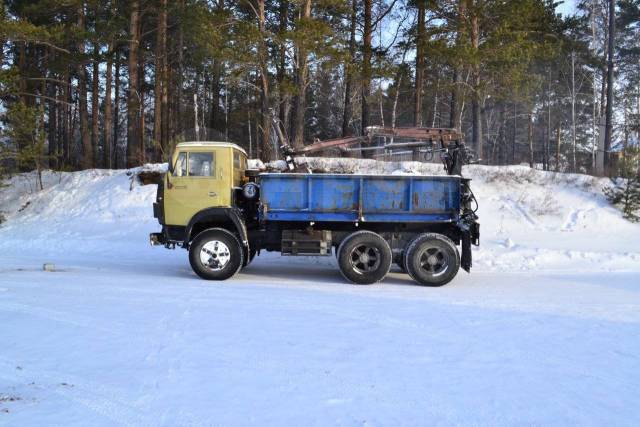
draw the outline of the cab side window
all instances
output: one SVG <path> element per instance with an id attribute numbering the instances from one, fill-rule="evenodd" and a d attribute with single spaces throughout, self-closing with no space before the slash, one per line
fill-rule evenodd
<path id="1" fill-rule="evenodd" d="M 240 153 L 234 150 L 234 167 L 235 169 L 239 169 L 241 166 L 241 162 Z"/>
<path id="2" fill-rule="evenodd" d="M 193 153 L 189 153 L 188 159 L 189 167 L 189 176 L 206 177 L 211 177 L 215 175 L 215 169 L 214 152 L 198 153 Z"/>
<path id="3" fill-rule="evenodd" d="M 184 152 L 180 152 L 174 166 L 174 175 L 178 177 L 182 177 L 187 176 L 187 154 Z"/>

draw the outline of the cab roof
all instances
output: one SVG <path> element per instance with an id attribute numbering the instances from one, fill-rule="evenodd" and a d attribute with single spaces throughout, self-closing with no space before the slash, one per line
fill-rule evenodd
<path id="1" fill-rule="evenodd" d="M 232 148 L 242 152 L 246 156 L 247 154 L 244 149 L 236 144 L 228 142 L 208 141 L 186 141 L 177 144 L 176 148 L 211 148 L 215 147 Z"/>

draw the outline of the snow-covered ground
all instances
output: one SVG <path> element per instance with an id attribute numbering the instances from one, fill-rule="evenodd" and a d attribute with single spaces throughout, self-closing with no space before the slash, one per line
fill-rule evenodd
<path id="1" fill-rule="evenodd" d="M 344 283 L 332 257 L 305 259 L 263 254 L 233 279 L 222 283 L 202 282 L 191 271 L 184 250 L 169 251 L 148 245 L 148 233 L 159 230 L 150 210 L 156 187 L 134 185 L 124 171 L 90 171 L 63 174 L 45 173 L 45 191 L 35 192 L 29 175 L 14 176 L 0 192 L 0 213 L 7 219 L 0 227 L 0 425 L 24 426 L 155 425 L 616 425 L 640 425 L 640 226 L 626 222 L 604 199 L 600 191 L 607 181 L 580 175 L 558 175 L 516 167 L 467 167 L 480 207 L 481 247 L 474 251 L 474 268 L 443 288 L 421 288 L 396 271 L 378 286 L 354 286 Z M 437 165 L 386 164 L 386 173 L 440 173 Z M 361 163 L 352 172 L 380 171 L 380 166 Z M 44 262 L 55 263 L 55 272 L 41 271 Z"/>

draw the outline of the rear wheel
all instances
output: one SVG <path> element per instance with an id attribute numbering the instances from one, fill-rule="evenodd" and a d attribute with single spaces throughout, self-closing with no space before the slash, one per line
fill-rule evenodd
<path id="1" fill-rule="evenodd" d="M 233 276 L 240 268 L 243 264 L 243 252 L 239 241 L 235 235 L 227 230 L 219 228 L 214 228 L 202 232 L 196 236 L 189 248 L 189 257 L 190 263 L 194 272 L 203 279 L 212 280 L 225 280 Z"/>
<path id="2" fill-rule="evenodd" d="M 460 257 L 457 249 L 455 245 L 450 239 L 443 235 L 435 233 L 426 233 L 418 236 L 409 243 L 405 252 L 404 262 L 407 273 L 417 282 L 423 285 L 430 286 L 442 286 L 450 282 L 456 275 L 460 266 Z"/>
<path id="3" fill-rule="evenodd" d="M 337 254 L 338 262 L 341 272 L 346 279 L 356 284 L 371 284 L 382 280 L 388 274 L 392 260 L 392 252 L 388 243 L 380 236 L 374 232 L 366 231 L 358 231 L 346 237 L 340 245 Z"/>

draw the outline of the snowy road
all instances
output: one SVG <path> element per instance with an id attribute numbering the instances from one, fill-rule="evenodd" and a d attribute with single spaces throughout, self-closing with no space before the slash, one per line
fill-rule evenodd
<path id="1" fill-rule="evenodd" d="M 35 192 L 29 174 L 16 176 L 0 189 L 0 211 L 8 220 L 0 226 L 0 426 L 216 426 L 220 425 L 467 426 L 640 426 L 640 225 L 627 223 L 600 193 L 606 181 L 581 175 L 551 174 L 520 167 L 469 167 L 480 206 L 482 244 L 474 254 L 474 269 L 443 288 L 418 287 L 403 274 L 393 273 L 383 283 L 365 287 L 345 284 L 332 257 L 313 260 L 262 255 L 234 279 L 223 283 L 202 282 L 191 272 L 185 251 L 148 247 L 148 233 L 159 229 L 150 212 L 156 187 L 133 185 L 126 171 L 89 171 L 61 174 L 45 172 L 45 191 Z M 43 262 L 54 262 L 59 272 L 41 272 Z"/>
<path id="2" fill-rule="evenodd" d="M 169 252 L 159 248 L 146 250 L 145 259 L 138 262 L 80 257 L 55 259 L 60 272 L 41 272 L 36 258 L 0 258 L 0 335 L 3 340 L 0 363 L 0 424 L 17 425 L 492 425 L 639 425 L 640 417 L 640 275 L 635 273 L 538 275 L 487 272 L 461 275 L 448 287 L 433 289 L 414 286 L 403 274 L 393 274 L 382 284 L 363 288 L 345 284 L 330 259 L 310 264 L 297 259 L 263 256 L 232 281 L 213 284 L 196 279 L 189 269 L 185 251 Z"/>

